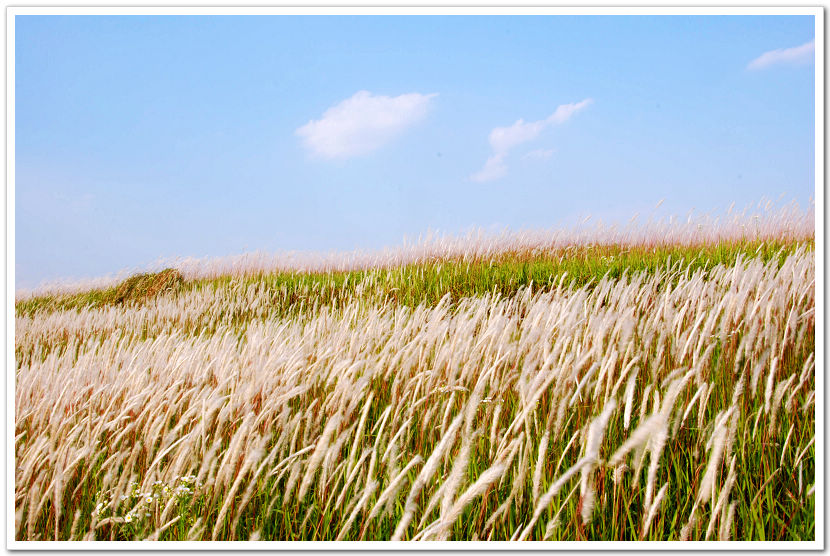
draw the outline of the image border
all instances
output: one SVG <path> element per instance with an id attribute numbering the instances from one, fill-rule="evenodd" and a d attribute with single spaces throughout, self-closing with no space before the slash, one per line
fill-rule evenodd
<path id="1" fill-rule="evenodd" d="M 6 255 L 6 505 L 6 549 L 11 550 L 66 550 L 91 551 L 112 550 L 227 551 L 234 550 L 345 551 L 395 551 L 399 550 L 462 551 L 616 550 L 631 551 L 677 550 L 756 551 L 823 550 L 825 545 L 825 379 L 825 330 L 824 145 L 824 7 L 669 7 L 665 6 L 631 7 L 610 6 L 606 7 L 408 6 L 334 6 L 232 7 L 186 6 L 172 7 L 142 6 L 120 7 L 114 6 L 54 7 L 9 6 L 5 9 L 6 25 Z M 816 341 L 815 456 L 816 460 L 815 521 L 815 539 L 810 541 L 543 541 L 524 543 L 504 541 L 232 541 L 19 541 L 14 539 L 14 480 L 15 458 L 14 434 L 15 404 L 14 314 L 15 280 L 15 17 L 19 15 L 433 15 L 812 15 L 815 21 L 815 173 Z"/>

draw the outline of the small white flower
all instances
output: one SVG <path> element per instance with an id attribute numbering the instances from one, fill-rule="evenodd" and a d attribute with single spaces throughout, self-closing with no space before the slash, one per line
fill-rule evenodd
<path id="1" fill-rule="evenodd" d="M 129 513 L 124 517 L 125 522 L 129 523 L 133 521 L 133 515 Z"/>

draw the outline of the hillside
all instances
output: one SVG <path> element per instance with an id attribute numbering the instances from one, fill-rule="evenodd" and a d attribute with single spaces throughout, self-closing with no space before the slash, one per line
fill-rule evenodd
<path id="1" fill-rule="evenodd" d="M 17 539 L 304 540 L 806 540 L 815 538 L 815 256 L 812 236 L 779 235 L 647 245 L 633 242 L 505 249 L 466 256 L 454 254 L 371 268 L 190 274 L 154 290 L 152 280 L 97 290 L 27 296 L 16 301 L 15 535 Z"/>

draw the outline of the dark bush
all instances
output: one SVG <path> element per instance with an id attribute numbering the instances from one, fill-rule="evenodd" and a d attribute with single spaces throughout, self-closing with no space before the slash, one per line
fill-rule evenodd
<path id="1" fill-rule="evenodd" d="M 184 284 L 184 278 L 178 270 L 171 268 L 155 273 L 138 274 L 127 279 L 115 288 L 114 296 L 112 301 L 119 304 L 134 301 L 150 299 L 166 291 L 177 290 Z"/>

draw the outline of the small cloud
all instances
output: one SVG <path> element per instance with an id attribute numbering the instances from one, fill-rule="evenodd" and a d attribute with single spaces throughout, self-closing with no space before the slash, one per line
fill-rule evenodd
<path id="1" fill-rule="evenodd" d="M 554 154 L 555 150 L 553 149 L 536 149 L 529 152 L 522 156 L 522 159 L 531 160 L 542 160 L 550 158 Z"/>
<path id="2" fill-rule="evenodd" d="M 489 135 L 489 140 L 491 147 L 495 153 L 505 153 L 514 147 L 521 144 L 532 140 L 536 138 L 546 126 L 546 120 L 525 123 L 521 118 L 511 126 L 494 128 Z"/>
<path id="3" fill-rule="evenodd" d="M 488 158 L 483 168 L 469 177 L 473 182 L 484 182 L 496 180 L 507 174 L 507 167 L 503 161 L 503 155 L 497 154 Z"/>
<path id="4" fill-rule="evenodd" d="M 426 117 L 430 102 L 437 94 L 408 93 L 394 97 L 374 95 L 367 91 L 360 91 L 351 97 L 329 108 L 320 119 L 310 121 L 295 132 L 302 140 L 306 148 L 316 155 L 328 158 L 347 158 L 367 154 L 378 149 L 398 136 L 409 127 Z"/>
<path id="5" fill-rule="evenodd" d="M 493 128 L 489 136 L 489 140 L 493 153 L 487 160 L 483 168 L 471 176 L 471 180 L 479 182 L 495 180 L 506 175 L 507 167 L 504 161 L 509 151 L 521 144 L 534 140 L 549 126 L 561 124 L 592 103 L 592 99 L 588 98 L 580 102 L 560 105 L 552 114 L 545 119 L 526 123 L 522 118 L 510 126 Z M 552 151 L 544 157 L 549 157 Z"/>
<path id="6" fill-rule="evenodd" d="M 815 41 L 811 41 L 800 46 L 788 48 L 772 50 L 764 53 L 749 63 L 746 69 L 753 70 L 760 70 L 774 65 L 785 64 L 802 64 L 814 61 Z"/>
<path id="7" fill-rule="evenodd" d="M 580 102 L 560 105 L 552 115 L 546 120 L 548 124 L 562 124 L 575 114 L 594 102 L 589 98 Z"/>

